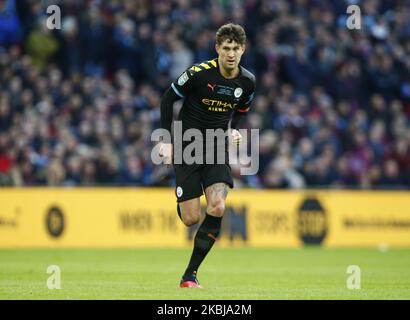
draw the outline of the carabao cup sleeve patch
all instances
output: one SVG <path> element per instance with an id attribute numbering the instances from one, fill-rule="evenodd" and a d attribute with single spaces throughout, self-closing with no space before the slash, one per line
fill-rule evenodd
<path id="1" fill-rule="evenodd" d="M 183 86 L 189 78 L 187 72 L 184 72 L 179 78 L 177 82 L 179 86 Z"/>

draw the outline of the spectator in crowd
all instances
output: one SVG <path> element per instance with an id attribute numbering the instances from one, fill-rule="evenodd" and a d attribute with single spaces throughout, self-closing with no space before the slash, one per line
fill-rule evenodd
<path id="1" fill-rule="evenodd" d="M 28 34 L 26 48 L 32 59 L 33 64 L 41 70 L 46 67 L 46 65 L 49 61 L 53 54 L 57 52 L 59 45 L 55 37 L 47 26 L 46 19 L 41 19 L 38 23 L 37 28 Z"/>
<path id="2" fill-rule="evenodd" d="M 249 0 L 201 1 L 197 0 L 127 1 L 59 1 L 63 14 L 62 30 L 48 30 L 45 25 L 46 7 L 43 2 L 28 0 L 0 0 L 0 185 L 52 185 L 57 186 L 118 185 L 168 186 L 173 184 L 173 168 L 152 165 L 150 155 L 153 144 L 150 138 L 151 132 L 159 126 L 159 100 L 164 90 L 184 69 L 195 61 L 208 60 L 215 56 L 212 35 L 219 26 L 228 21 L 244 24 L 248 35 L 247 50 L 243 59 L 245 66 L 258 76 L 256 97 L 245 126 L 260 129 L 259 171 L 256 176 L 241 176 L 239 166 L 232 166 L 235 185 L 240 187 L 279 188 L 333 187 L 338 188 L 410 188 L 410 6 L 406 2 L 373 0 L 355 1 L 362 9 L 362 27 L 359 31 L 346 29 L 346 7 L 352 2 L 347 0 Z"/>
<path id="3" fill-rule="evenodd" d="M 0 0 L 0 46 L 8 46 L 15 43 L 20 40 L 21 34 L 21 27 L 19 18 L 17 13 L 15 0 Z"/>

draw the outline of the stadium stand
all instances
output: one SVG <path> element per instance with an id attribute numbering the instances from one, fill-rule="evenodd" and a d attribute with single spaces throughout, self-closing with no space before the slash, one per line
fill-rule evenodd
<path id="1" fill-rule="evenodd" d="M 215 58 L 213 35 L 219 26 L 228 21 L 243 24 L 248 36 L 247 50 L 242 64 L 257 75 L 257 93 L 245 127 L 260 129 L 260 170 L 257 176 L 241 176 L 234 166 L 236 187 L 271 188 L 388 188 L 409 189 L 410 182 L 410 6 L 403 1 L 296 0 L 190 1 L 186 0 L 82 1 L 52 1 L 62 8 L 62 30 L 49 30 L 45 25 L 47 1 L 21 0 L 0 0 L 0 186 L 172 186 L 172 169 L 165 166 L 154 166 L 150 159 L 152 145 L 150 135 L 159 125 L 161 95 L 180 73 L 195 62 Z M 362 13 L 362 27 L 359 31 L 346 29 L 346 5 L 354 3 L 360 5 Z"/>

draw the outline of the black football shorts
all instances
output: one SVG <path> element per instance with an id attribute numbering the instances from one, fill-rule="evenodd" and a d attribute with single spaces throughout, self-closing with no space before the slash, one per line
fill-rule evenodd
<path id="1" fill-rule="evenodd" d="M 176 176 L 176 184 L 175 193 L 177 198 L 177 202 L 181 202 L 202 196 L 206 188 L 211 185 L 217 183 L 224 183 L 228 184 L 230 188 L 233 188 L 233 181 L 229 164 L 193 164 L 191 165 L 183 164 L 174 165 Z"/>

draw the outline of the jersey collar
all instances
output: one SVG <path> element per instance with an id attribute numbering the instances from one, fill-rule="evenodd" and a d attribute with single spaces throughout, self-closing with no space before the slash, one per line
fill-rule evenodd
<path id="1" fill-rule="evenodd" d="M 242 70 L 241 65 L 238 65 L 239 71 L 238 75 L 236 77 L 232 78 L 227 78 L 222 75 L 221 71 L 220 71 L 218 58 L 216 58 L 212 60 L 215 61 L 217 66 L 218 73 L 223 79 L 228 80 L 234 80 L 239 78 L 242 74 Z"/>

